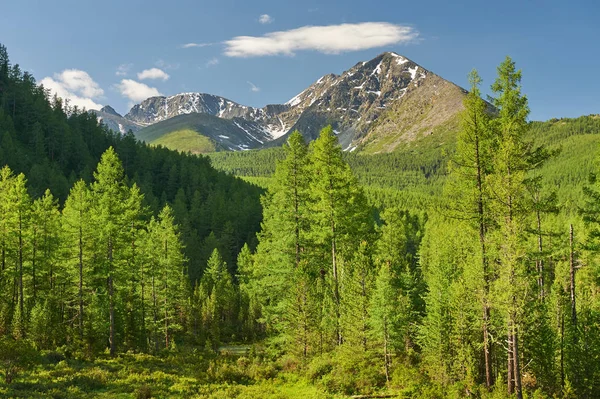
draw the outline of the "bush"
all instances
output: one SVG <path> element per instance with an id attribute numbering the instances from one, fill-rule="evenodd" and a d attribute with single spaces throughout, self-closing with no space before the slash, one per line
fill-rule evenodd
<path id="1" fill-rule="evenodd" d="M 5 381 L 8 384 L 12 383 L 20 371 L 24 370 L 36 361 L 38 356 L 34 347 L 28 340 L 15 340 L 11 337 L 2 337 L 0 340 L 0 366 L 1 366 Z"/>
<path id="2" fill-rule="evenodd" d="M 62 361 L 66 359 L 65 355 L 64 354 L 54 350 L 50 351 L 46 351 L 42 352 L 43 360 L 45 362 L 49 364 L 57 364 Z"/>
<path id="3" fill-rule="evenodd" d="M 139 399 L 148 399 L 152 398 L 152 393 L 151 388 L 147 385 L 143 385 L 137 389 L 136 394 L 136 398 Z"/>
<path id="4" fill-rule="evenodd" d="M 248 375 L 235 364 L 225 361 L 216 361 L 211 363 L 207 370 L 207 374 L 209 381 L 219 383 L 237 383 L 244 384 L 248 383 L 250 379 Z"/>
<path id="5" fill-rule="evenodd" d="M 72 380 L 73 384 L 85 391 L 94 391 L 103 388 L 107 385 L 108 379 L 108 372 L 97 367 L 92 367 L 94 368 L 89 369 L 83 374 L 77 374 Z"/>
<path id="6" fill-rule="evenodd" d="M 340 346 L 335 352 L 315 358 L 308 366 L 307 377 L 313 382 L 322 386 L 328 391 L 334 393 L 341 393 L 346 395 L 359 394 L 371 394 L 378 389 L 385 386 L 385 376 L 382 371 L 376 354 L 371 352 L 366 352 L 345 346 Z"/>

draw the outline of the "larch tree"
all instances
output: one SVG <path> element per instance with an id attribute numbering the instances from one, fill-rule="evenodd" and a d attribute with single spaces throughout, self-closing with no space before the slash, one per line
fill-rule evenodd
<path id="1" fill-rule="evenodd" d="M 91 272 L 90 258 L 92 250 L 91 245 L 93 226 L 91 216 L 91 195 L 89 189 L 83 180 L 79 180 L 73 186 L 63 208 L 61 221 L 62 223 L 63 241 L 65 245 L 65 256 L 73 283 L 76 287 L 77 325 L 78 334 L 81 341 L 84 337 L 85 309 L 85 304 L 87 297 L 85 294 L 85 288 L 87 283 L 86 278 L 90 276 Z"/>
<path id="2" fill-rule="evenodd" d="M 115 280 L 121 271 L 120 267 L 123 246 L 127 244 L 122 240 L 123 232 L 126 226 L 126 221 L 124 217 L 128 194 L 128 190 L 125 184 L 122 165 L 112 146 L 102 155 L 101 160 L 94 175 L 95 180 L 92 184 L 91 189 L 93 201 L 93 211 L 92 215 L 96 229 L 95 234 L 98 241 L 97 248 L 102 248 L 99 258 L 100 266 L 100 273 L 107 283 L 109 326 L 109 345 L 111 357 L 116 354 L 117 346 L 117 323 L 116 319 L 117 295 L 115 289 Z"/>
<path id="3" fill-rule="evenodd" d="M 486 103 L 481 97 L 480 85 L 481 79 L 475 69 L 469 75 L 469 80 L 471 87 L 469 92 L 463 101 L 464 109 L 460 115 L 460 129 L 457 139 L 457 149 L 455 157 L 450 161 L 449 168 L 450 176 L 445 186 L 445 195 L 449 198 L 446 211 L 451 218 L 458 220 L 466 220 L 471 227 L 477 231 L 480 250 L 478 263 L 480 270 L 468 269 L 474 270 L 481 279 L 479 292 L 482 310 L 481 323 L 483 341 L 482 348 L 485 371 L 485 384 L 490 389 L 494 383 L 490 323 L 491 312 L 490 299 L 490 284 L 495 272 L 491 269 L 495 263 L 490 259 L 488 237 L 493 225 L 489 210 L 489 196 L 488 177 L 492 171 L 492 157 L 493 133 L 491 126 L 491 111 Z"/>
<path id="4" fill-rule="evenodd" d="M 341 298 L 342 294 L 341 276 L 345 273 L 341 265 L 350 261 L 362 238 L 370 234 L 371 228 L 370 209 L 367 204 L 365 196 L 349 166 L 343 159 L 341 147 L 330 125 L 322 129 L 318 139 L 311 143 L 310 160 L 310 192 L 311 202 L 310 206 L 311 236 L 316 249 L 315 257 L 311 261 L 316 261 L 317 269 L 322 276 L 327 278 L 326 284 L 329 288 L 327 294 L 331 298 L 323 303 L 331 303 L 332 309 L 325 312 L 330 320 L 325 320 L 325 324 L 332 327 L 331 333 L 334 344 L 340 345 L 344 342 L 341 320 Z"/>
<path id="5" fill-rule="evenodd" d="M 309 180 L 308 159 L 308 148 L 301 133 L 294 131 L 284 146 L 285 158 L 277 163 L 273 183 L 261 200 L 263 204 L 263 221 L 254 262 L 261 266 L 255 269 L 254 276 L 258 282 L 254 285 L 256 297 L 261 299 L 263 317 L 268 328 L 281 333 L 295 333 L 296 305 L 300 306 L 307 301 L 309 293 L 296 291 L 298 287 L 308 287 L 304 284 L 297 284 L 296 278 L 304 279 L 306 273 L 313 274 L 306 270 L 309 253 L 308 236 L 310 219 L 308 213 L 309 196 L 308 189 Z M 300 309 L 299 312 L 308 311 Z"/>
<path id="6" fill-rule="evenodd" d="M 515 63 L 508 57 L 498 66 L 498 76 L 491 88 L 495 96 L 493 103 L 498 112 L 498 116 L 494 121 L 497 139 L 493 164 L 493 173 L 489 178 L 490 189 L 492 193 L 492 216 L 498 227 L 496 239 L 498 245 L 499 277 L 496 283 L 497 298 L 505 316 L 508 346 L 507 355 L 507 385 L 509 394 L 513 394 L 522 399 L 521 364 L 519 332 L 522 326 L 521 304 L 528 291 L 527 271 L 525 266 L 526 246 L 526 219 L 532 213 L 527 198 L 527 172 L 533 169 L 531 143 L 525 140 L 524 135 L 528 128 L 527 119 L 529 112 L 527 97 L 521 93 L 521 71 L 516 70 Z"/>

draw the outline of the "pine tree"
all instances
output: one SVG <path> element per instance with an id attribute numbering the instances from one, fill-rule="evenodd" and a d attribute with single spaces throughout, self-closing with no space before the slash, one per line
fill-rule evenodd
<path id="1" fill-rule="evenodd" d="M 45 194 L 33 202 L 31 212 L 31 221 L 29 234 L 30 268 L 31 277 L 29 285 L 32 293 L 30 300 L 31 304 L 29 308 L 37 308 L 38 312 L 43 313 L 43 317 L 51 320 L 46 326 L 38 324 L 38 331 L 44 335 L 44 345 L 57 344 L 63 341 L 65 333 L 62 321 L 67 317 L 66 310 L 70 299 L 67 292 L 70 288 L 68 277 L 68 270 L 64 267 L 60 257 L 60 251 L 62 244 L 60 225 L 60 213 L 58 209 L 58 202 L 52 195 L 48 189 Z M 46 331 L 48 325 L 55 325 L 55 327 Z"/>
<path id="2" fill-rule="evenodd" d="M 84 324 L 85 316 L 84 312 L 86 299 L 85 290 L 86 284 L 91 283 L 86 281 L 86 276 L 90 276 L 91 272 L 90 258 L 92 250 L 91 245 L 93 226 L 91 216 L 91 195 L 89 189 L 83 180 L 79 180 L 74 185 L 65 203 L 61 218 L 65 247 L 65 256 L 68 263 L 73 282 L 77 287 L 76 291 L 77 315 L 77 326 L 79 337 L 82 340 L 84 336 Z"/>
<path id="3" fill-rule="evenodd" d="M 116 320 L 117 294 L 115 288 L 115 279 L 119 278 L 121 257 L 124 244 L 122 239 L 123 231 L 127 224 L 124 215 L 128 192 L 124 182 L 123 169 L 121 163 L 113 149 L 109 148 L 103 155 L 94 176 L 95 180 L 92 184 L 93 212 L 94 224 L 96 228 L 97 248 L 104 248 L 99 256 L 101 276 L 106 278 L 107 284 L 109 324 L 109 345 L 111 357 L 116 354 L 117 346 L 117 330 Z"/>
<path id="4" fill-rule="evenodd" d="M 354 258 L 342 278 L 342 284 L 346 287 L 344 290 L 346 294 L 342 299 L 342 323 L 347 343 L 353 347 L 359 347 L 364 351 L 368 350 L 369 337 L 370 301 L 374 288 L 377 271 L 373 264 L 371 250 L 367 241 L 362 241 Z"/>
<path id="5" fill-rule="evenodd" d="M 262 198 L 264 216 L 255 261 L 257 265 L 254 275 L 257 281 L 254 287 L 256 299 L 260 298 L 262 305 L 262 314 L 268 327 L 280 332 L 292 333 L 296 326 L 295 317 L 297 305 L 305 302 L 296 296 L 306 297 L 307 293 L 296 291 L 297 287 L 310 287 L 310 278 L 314 278 L 314 273 L 307 269 L 307 258 L 310 252 L 308 232 L 309 228 L 309 200 L 308 191 L 309 177 L 307 153 L 308 149 L 301 134 L 296 131 L 291 134 L 288 142 L 284 145 L 285 159 L 278 162 L 272 184 L 267 192 Z M 296 277 L 303 279 L 308 278 L 307 283 L 300 286 L 296 285 Z M 306 272 L 310 276 L 302 276 Z M 309 310 L 305 309 L 299 312 L 301 313 Z M 288 313 L 293 309 L 293 314 Z"/>
<path id="6" fill-rule="evenodd" d="M 321 131 L 319 138 L 311 144 L 310 163 L 311 180 L 310 185 L 311 204 L 310 208 L 311 224 L 311 237 L 316 246 L 316 260 L 322 276 L 327 276 L 326 283 L 330 290 L 332 310 L 325 312 L 333 318 L 324 324 L 332 326 L 331 334 L 335 344 L 340 345 L 344 342 L 341 321 L 341 277 L 344 273 L 341 267 L 344 261 L 350 261 L 362 238 L 369 234 L 371 226 L 369 210 L 365 196 L 348 165 L 342 158 L 342 152 L 330 125 Z"/>
<path id="7" fill-rule="evenodd" d="M 381 348 L 381 352 L 386 380 L 390 380 L 390 372 L 392 365 L 392 354 L 402 348 L 404 344 L 403 333 L 408 327 L 408 317 L 410 310 L 410 306 L 406 298 L 398 294 L 393 281 L 394 277 L 391 268 L 387 263 L 383 263 L 380 268 L 375 284 L 375 288 L 371 299 L 369 324 L 370 324 L 374 342 Z"/>
<path id="8" fill-rule="evenodd" d="M 239 287 L 240 303 L 240 315 L 239 319 L 242 324 L 242 334 L 247 341 L 252 342 L 262 336 L 262 323 L 258 320 L 262 319 L 259 294 L 257 285 L 255 265 L 253 256 L 248 245 L 245 244 L 239 254 L 237 260 L 237 279 Z"/>
<path id="9" fill-rule="evenodd" d="M 230 337 L 230 334 L 235 315 L 234 312 L 235 294 L 231 276 L 228 271 L 225 263 L 222 259 L 217 249 L 215 249 L 212 254 L 208 262 L 204 275 L 201 280 L 199 288 L 199 298 L 201 302 L 204 326 L 213 349 L 216 350 L 220 344 L 226 338 Z"/>
<path id="10" fill-rule="evenodd" d="M 27 232 L 30 220 L 31 210 L 31 200 L 27 191 L 26 180 L 24 174 L 20 174 L 13 179 L 13 184 L 9 186 L 8 196 L 11 203 L 12 215 L 14 225 L 12 235 L 15 251 L 15 274 L 16 278 L 15 285 L 17 289 L 16 297 L 17 307 L 13 321 L 13 333 L 16 337 L 23 338 L 26 333 L 26 318 L 28 310 L 25 307 L 25 294 L 24 283 L 25 275 L 24 268 L 26 247 Z"/>
<path id="11" fill-rule="evenodd" d="M 461 128 L 457 143 L 457 155 L 449 167 L 451 178 L 445 188 L 455 209 L 451 214 L 458 219 L 467 219 L 478 232 L 481 257 L 480 263 L 482 280 L 481 300 L 482 306 L 482 323 L 483 341 L 482 345 L 485 367 L 485 377 L 486 385 L 489 389 L 493 384 L 492 355 L 490 339 L 490 280 L 494 273 L 490 269 L 490 260 L 487 234 L 492 227 L 490 222 L 487 178 L 492 171 L 491 159 L 492 151 L 492 141 L 489 111 L 486 103 L 482 100 L 480 89 L 481 79 L 475 69 L 468 75 L 471 88 L 463 103 L 465 108 L 461 115 Z"/>
<path id="12" fill-rule="evenodd" d="M 520 305 L 527 290 L 526 272 L 524 265 L 526 250 L 524 245 L 526 241 L 525 230 L 526 219 L 530 212 L 526 199 L 527 171 L 533 167 L 532 160 L 531 144 L 524 139 L 524 135 L 527 130 L 527 117 L 529 113 L 527 98 L 521 94 L 521 72 L 516 70 L 514 62 L 508 57 L 498 68 L 498 78 L 492 86 L 492 90 L 496 96 L 493 102 L 498 111 L 498 116 L 494 122 L 498 137 L 493 166 L 494 173 L 490 178 L 491 190 L 494 194 L 493 213 L 494 221 L 499 227 L 498 237 L 500 270 L 497 291 L 507 321 L 508 363 L 508 392 L 522 398 L 521 371 L 519 345 L 520 315 Z"/>

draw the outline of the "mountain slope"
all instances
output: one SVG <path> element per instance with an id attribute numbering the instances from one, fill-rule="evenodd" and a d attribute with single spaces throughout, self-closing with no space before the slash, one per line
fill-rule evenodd
<path id="1" fill-rule="evenodd" d="M 284 104 L 268 105 L 262 108 L 248 107 L 219 96 L 201 93 L 184 93 L 167 97 L 162 96 L 149 98 L 136 105 L 123 117 L 106 109 L 95 113 L 113 130 L 122 131 L 131 127 L 139 138 L 150 143 L 161 135 L 169 134 L 184 128 L 202 134 L 213 142 L 217 148 L 231 151 L 277 146 L 284 142 L 290 132 L 297 129 L 310 141 L 318 136 L 320 130 L 327 124 L 332 126 L 345 150 L 364 150 L 370 152 L 391 152 L 401 143 L 411 142 L 431 132 L 452 129 L 455 116 L 462 108 L 462 100 L 466 91 L 404 57 L 392 52 L 385 52 L 369 61 L 358 63 L 340 75 L 330 74 L 324 76 Z"/>
<path id="2" fill-rule="evenodd" d="M 259 141 L 268 141 L 278 137 L 282 134 L 282 126 L 276 115 L 287 109 L 286 105 L 269 105 L 262 108 L 256 108 L 244 106 L 222 97 L 203 93 L 184 93 L 167 97 L 162 96 L 149 98 L 134 106 L 124 118 L 142 126 L 148 126 L 180 115 L 201 114 L 209 115 L 229 120 L 240 119 L 260 125 L 262 129 L 253 129 L 255 133 L 260 134 Z"/>
<path id="3" fill-rule="evenodd" d="M 225 119 L 203 113 L 191 113 L 173 117 L 154 124 L 135 132 L 137 138 L 150 144 L 160 144 L 156 141 L 168 135 L 185 130 L 202 136 L 214 144 L 213 150 L 228 150 L 235 151 L 259 148 L 265 141 L 265 132 L 260 124 L 237 117 L 231 119 Z M 182 147 L 173 142 L 166 146 L 171 149 L 196 153 L 206 152 L 205 141 L 202 141 L 202 148 Z"/>
<path id="4" fill-rule="evenodd" d="M 435 134 L 445 136 L 458 130 L 459 124 L 459 112 L 464 109 L 463 104 L 463 99 L 467 92 L 459 87 L 430 72 L 426 78 L 407 88 L 406 93 L 401 99 L 392 103 L 390 107 L 383 112 L 362 138 L 355 143 L 363 151 L 369 153 L 390 152 L 407 145 L 416 144 L 425 137 Z M 436 138 L 442 141 L 452 139 L 452 136 Z"/>
<path id="5" fill-rule="evenodd" d="M 96 115 L 98 121 L 102 123 L 112 130 L 119 133 L 124 134 L 130 130 L 134 132 L 139 130 L 143 127 L 135 122 L 122 116 L 115 111 L 111 106 L 105 106 L 100 110 L 91 110 L 91 112 Z"/>

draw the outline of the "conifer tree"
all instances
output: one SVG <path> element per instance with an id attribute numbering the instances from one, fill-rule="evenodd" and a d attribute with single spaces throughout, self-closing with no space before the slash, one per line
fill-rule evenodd
<path id="1" fill-rule="evenodd" d="M 93 210 L 94 223 L 96 227 L 96 237 L 98 241 L 97 247 L 104 249 L 99 256 L 101 276 L 106 278 L 107 285 L 109 324 L 109 345 L 111 357 L 116 354 L 117 346 L 117 329 L 116 320 L 117 294 L 115 290 L 115 279 L 119 278 L 123 247 L 125 243 L 122 239 L 124 229 L 127 224 L 124 218 L 125 208 L 127 201 L 128 190 L 125 185 L 122 165 L 113 149 L 109 148 L 103 155 L 94 176 L 95 180 L 92 184 Z"/>
<path id="2" fill-rule="evenodd" d="M 29 236 L 30 289 L 32 293 L 30 297 L 31 323 L 34 323 L 33 309 L 36 309 L 42 320 L 48 320 L 48 324 L 39 323 L 34 339 L 38 338 L 41 332 L 44 343 L 40 346 L 47 347 L 51 342 L 57 344 L 64 340 L 65 332 L 62 321 L 67 315 L 67 307 L 70 302 L 69 291 L 71 287 L 68 277 L 68 271 L 64 266 L 60 256 L 62 241 L 60 225 L 60 213 L 58 209 L 58 203 L 47 189 L 45 194 L 33 202 L 31 209 L 31 220 Z M 48 329 L 47 325 L 55 325 L 53 329 Z"/>
<path id="3" fill-rule="evenodd" d="M 199 288 L 200 292 L 199 297 L 202 304 L 203 321 L 205 329 L 213 349 L 217 349 L 223 339 L 229 337 L 235 316 L 234 312 L 235 294 L 231 276 L 228 271 L 225 263 L 222 259 L 217 249 L 215 249 L 212 254 L 208 262 L 204 275 L 201 280 Z"/>
<path id="4" fill-rule="evenodd" d="M 490 323 L 491 310 L 490 303 L 490 287 L 492 276 L 496 273 L 490 268 L 494 263 L 490 261 L 488 235 L 493 227 L 489 210 L 490 203 L 489 198 L 488 177 L 492 171 L 492 159 L 493 133 L 487 104 L 481 97 L 480 89 L 481 79 L 475 69 L 469 74 L 470 90 L 463 102 L 464 110 L 461 114 L 461 128 L 457 140 L 457 150 L 456 155 L 449 165 L 450 178 L 445 187 L 445 194 L 450 198 L 449 215 L 458 220 L 468 220 L 470 225 L 477 231 L 480 249 L 480 256 L 479 265 L 481 270 L 477 272 L 481 279 L 480 297 L 482 309 L 482 319 L 481 324 L 483 340 L 482 347 L 485 370 L 485 384 L 490 389 L 494 383 L 493 378 L 494 374 L 493 370 Z"/>
<path id="5" fill-rule="evenodd" d="M 498 68 L 498 77 L 492 86 L 492 90 L 496 96 L 493 102 L 498 111 L 498 116 L 494 122 L 498 137 L 493 166 L 494 173 L 490 178 L 491 190 L 494 194 L 493 213 L 494 221 L 499 227 L 498 235 L 500 268 L 497 289 L 498 298 L 503 309 L 507 325 L 508 392 L 522 398 L 519 331 L 521 327 L 520 303 L 527 291 L 526 269 L 524 263 L 526 251 L 525 223 L 531 211 L 526 200 L 527 171 L 533 167 L 532 161 L 531 144 L 524 139 L 524 135 L 527 130 L 527 117 L 529 113 L 527 98 L 521 94 L 521 71 L 516 70 L 514 62 L 508 57 Z"/>
<path id="6" fill-rule="evenodd" d="M 26 178 L 22 173 L 14 178 L 13 183 L 9 186 L 8 199 L 12 210 L 13 228 L 12 240 L 15 250 L 15 271 L 17 292 L 16 297 L 17 306 L 13 318 L 13 333 L 16 337 L 23 338 L 26 333 L 26 324 L 27 310 L 25 307 L 25 291 L 24 286 L 25 275 L 24 266 L 26 253 L 26 247 L 27 231 L 29 226 L 31 213 L 31 200 L 27 191 L 26 182 Z"/>
<path id="7" fill-rule="evenodd" d="M 64 207 L 61 218 L 63 234 L 63 241 L 65 244 L 65 256 L 72 278 L 73 284 L 77 287 L 76 291 L 77 315 L 77 326 L 79 338 L 83 340 L 84 334 L 85 308 L 86 296 L 84 292 L 87 282 L 85 278 L 91 276 L 91 271 L 90 258 L 92 250 L 91 236 L 93 229 L 91 214 L 91 195 L 89 189 L 83 180 L 78 180 L 71 190 Z"/>
<path id="8" fill-rule="evenodd" d="M 264 216 L 255 261 L 260 266 L 255 269 L 254 277 L 258 280 L 254 287 L 256 297 L 261 299 L 263 316 L 267 325 L 277 331 L 293 332 L 294 317 L 289 314 L 290 308 L 303 301 L 295 297 L 296 294 L 304 296 L 309 294 L 296 291 L 296 277 L 303 278 L 303 272 L 313 276 L 306 268 L 306 258 L 310 252 L 308 232 L 309 228 L 309 200 L 308 191 L 309 177 L 307 153 L 308 149 L 301 134 L 296 131 L 291 134 L 288 142 L 284 145 L 285 159 L 278 162 L 272 184 L 266 194 L 262 198 Z M 308 289 L 310 282 L 300 285 Z M 302 273 L 297 269 L 304 264 Z"/>
<path id="9" fill-rule="evenodd" d="M 406 297 L 398 295 L 393 281 L 394 277 L 391 268 L 387 263 L 382 263 L 375 284 L 370 306 L 370 324 L 374 342 L 380 347 L 386 380 L 390 379 L 391 362 L 393 353 L 401 349 L 404 345 L 403 336 L 407 328 L 408 320 L 407 316 L 410 312 L 410 306 Z"/>
<path id="10" fill-rule="evenodd" d="M 349 166 L 342 158 L 342 150 L 332 129 L 329 125 L 321 131 L 319 138 L 311 144 L 310 163 L 311 180 L 310 185 L 311 207 L 311 237 L 317 249 L 315 259 L 322 275 L 327 277 L 332 309 L 324 313 L 333 318 L 324 324 L 332 326 L 331 335 L 335 344 L 339 345 L 344 342 L 341 321 L 341 277 L 344 273 L 341 267 L 344 261 L 350 261 L 362 238 L 370 234 L 370 215 L 365 196 Z"/>

